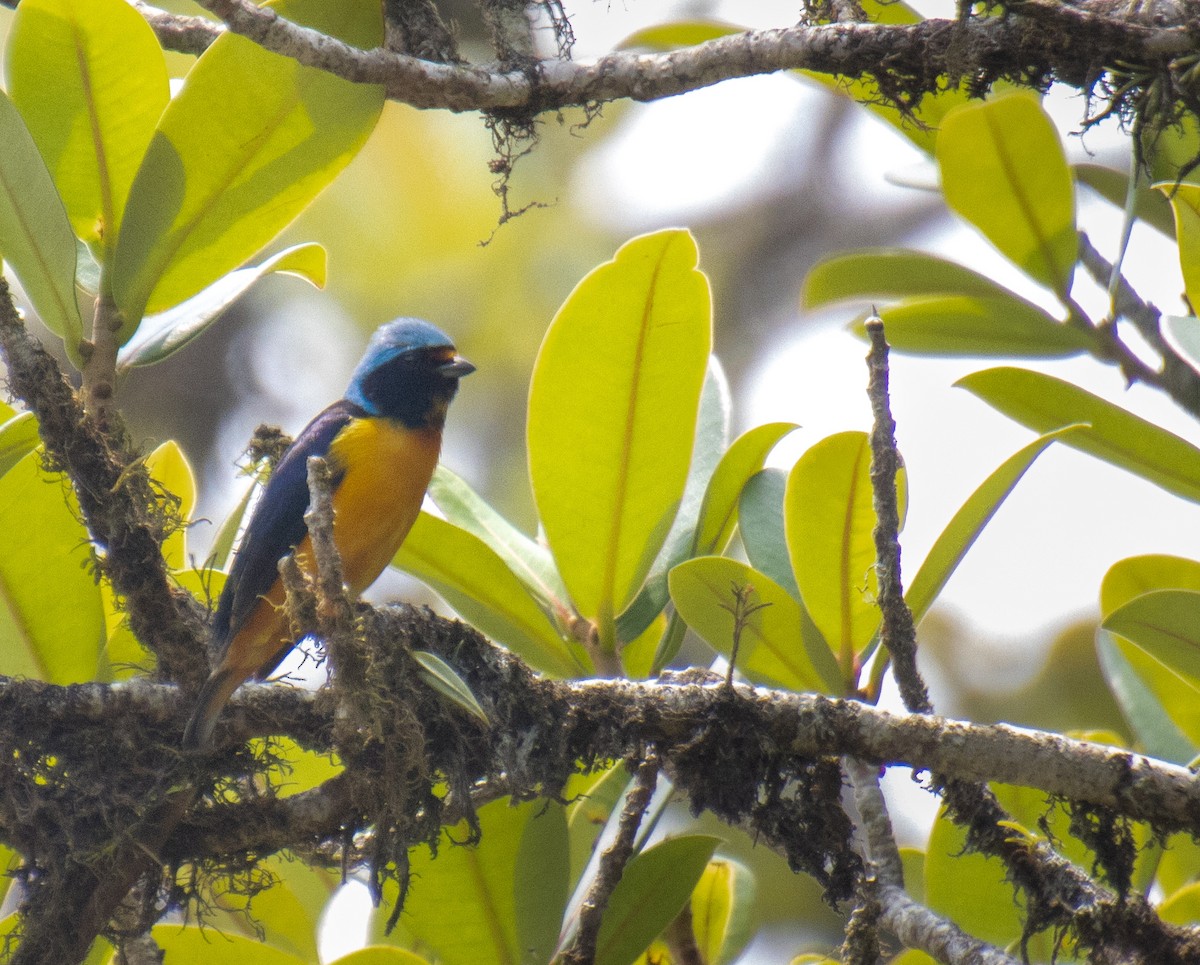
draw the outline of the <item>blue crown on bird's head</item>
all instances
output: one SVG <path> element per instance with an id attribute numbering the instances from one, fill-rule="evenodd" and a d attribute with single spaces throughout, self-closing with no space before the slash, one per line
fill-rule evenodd
<path id="1" fill-rule="evenodd" d="M 445 333 L 429 323 L 416 318 L 400 317 L 379 327 L 372 336 L 363 357 L 354 371 L 345 397 L 370 412 L 387 407 L 384 397 L 391 398 L 393 408 L 398 400 L 404 408 L 413 408 L 413 418 L 421 402 L 432 401 L 432 395 L 445 396 L 445 403 L 453 396 L 457 379 L 474 370 L 474 366 L 456 356 L 454 343 Z M 421 358 L 428 359 L 424 373 L 419 369 L 410 369 L 399 383 L 393 381 L 398 373 L 393 364 L 404 366 L 405 357 L 411 357 L 413 363 L 421 365 Z M 431 384 L 427 379 L 436 375 Z M 444 414 L 444 402 L 440 408 Z"/>

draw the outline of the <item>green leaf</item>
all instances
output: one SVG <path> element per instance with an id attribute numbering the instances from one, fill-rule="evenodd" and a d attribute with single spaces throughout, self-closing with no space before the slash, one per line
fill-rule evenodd
<path id="1" fill-rule="evenodd" d="M 1139 744 L 1147 754 L 1163 760 L 1185 765 L 1194 757 L 1196 748 L 1173 721 L 1155 694 L 1121 652 L 1112 634 L 1098 629 L 1096 639 L 1099 663 L 1107 684 Z"/>
<path id="2" fill-rule="evenodd" d="M 95 680 L 106 633 L 100 590 L 92 574 L 93 561 L 90 544 L 75 497 L 61 477 L 48 477 L 40 469 L 40 452 L 32 452 L 0 478 L 0 674 L 29 676 L 61 685 Z"/>
<path id="3" fill-rule="evenodd" d="M 791 564 L 807 611 L 831 648 L 837 653 L 844 673 L 850 672 L 854 656 L 868 646 L 881 620 L 876 602 L 875 547 L 873 533 L 876 522 L 870 476 L 870 444 L 866 432 L 844 432 L 825 438 L 802 455 L 789 474 L 784 499 L 785 533 Z M 905 475 L 902 470 L 897 477 L 898 499 L 902 520 L 906 503 Z"/>
<path id="4" fill-rule="evenodd" d="M 532 801 L 513 807 L 507 798 L 486 804 L 477 811 L 482 836 L 476 846 L 450 845 L 469 838 L 465 822 L 445 830 L 446 838 L 434 859 L 425 848 L 414 849 L 409 860 L 413 883 L 406 900 L 403 922 L 408 935 L 442 965 L 509 965 L 523 961 L 517 938 L 515 888 L 517 863 L 527 826 L 544 811 L 544 802 Z M 394 883 L 385 884 L 385 903 L 373 914 L 372 940 L 383 941 L 382 928 L 397 894 Z"/>
<path id="5" fill-rule="evenodd" d="M 1058 321 L 1041 309 L 1014 295 L 996 297 L 953 296 L 910 299 L 888 307 L 880 313 L 884 319 L 888 341 L 895 350 L 909 354 L 948 357 L 1064 358 L 1090 351 L 1095 341 L 1089 332 Z M 864 319 L 852 325 L 856 336 L 865 337 Z"/>
<path id="6" fill-rule="evenodd" d="M 221 524 L 214 539 L 206 567 L 218 570 L 224 569 L 230 558 L 240 528 L 251 499 L 264 474 L 260 472 L 246 489 L 236 506 Z"/>
<path id="7" fill-rule="evenodd" d="M 1089 163 L 1079 163 L 1071 166 L 1077 181 L 1089 187 L 1120 210 L 1125 209 L 1129 178 L 1127 174 L 1106 166 Z M 1136 217 L 1166 236 L 1173 238 L 1175 233 L 1174 220 L 1170 205 L 1164 196 L 1151 188 L 1143 186 L 1138 189 L 1134 210 Z"/>
<path id="8" fill-rule="evenodd" d="M 430 496 L 449 522 L 479 538 L 493 550 L 526 588 L 546 614 L 563 626 L 569 625 L 572 615 L 566 588 L 547 549 L 521 532 L 477 494 L 467 483 L 440 463 L 434 473 L 429 489 Z"/>
<path id="9" fill-rule="evenodd" d="M 1188 184 L 1176 184 L 1172 182 L 1154 185 L 1167 196 L 1174 214 L 1179 257 L 1187 299 L 1193 311 L 1200 307 L 1200 185 Z"/>
<path id="10" fill-rule="evenodd" d="M 1161 331 L 1165 340 L 1175 352 L 1182 359 L 1196 372 L 1200 375 L 1200 319 L 1193 315 L 1185 317 L 1166 315 L 1160 318 Z"/>
<path id="11" fill-rule="evenodd" d="M 1137 597 L 1154 590 L 1165 589 L 1184 589 L 1200 591 L 1200 561 L 1163 554 L 1148 554 L 1122 559 L 1112 565 L 1103 578 L 1100 590 L 1101 617 L 1106 617 L 1123 605 Z"/>
<path id="12" fill-rule="evenodd" d="M 1086 424 L 1091 427 L 1072 433 L 1063 439 L 1064 443 L 1133 473 L 1184 499 L 1200 502 L 1200 450 L 1181 438 L 1125 410 L 1065 381 L 1044 374 L 1012 367 L 999 367 L 971 374 L 956 383 L 1012 419 L 1036 432 L 1045 433 L 1072 424 Z"/>
<path id="13" fill-rule="evenodd" d="M 1119 607 L 1103 620 L 1102 627 L 1129 640 L 1181 675 L 1194 685 L 1200 684 L 1200 591 L 1191 590 L 1167 589 L 1142 594 Z"/>
<path id="14" fill-rule="evenodd" d="M 710 860 L 692 895 L 691 906 L 694 934 L 704 962 L 714 965 L 728 965 L 737 959 L 753 935 L 757 892 L 756 880 L 752 871 L 740 862 L 727 858 Z"/>
<path id="15" fill-rule="evenodd" d="M 172 923 L 155 926 L 152 930 L 153 938 L 165 953 L 166 960 L 176 962 L 203 962 L 207 965 L 246 965 L 251 962 L 255 965 L 306 965 L 313 960 L 265 944 L 254 938 L 226 933 L 215 938 L 210 929 Z"/>
<path id="16" fill-rule="evenodd" d="M 146 468 L 161 497 L 161 501 L 169 520 L 176 526 L 163 541 L 163 555 L 170 569 L 177 570 L 187 567 L 186 535 L 188 523 L 194 510 L 196 499 L 196 485 L 193 470 L 177 442 L 170 440 L 157 447 L 146 459 Z"/>
<path id="17" fill-rule="evenodd" d="M 568 822 L 570 858 L 570 881 L 575 882 L 579 880 L 592 857 L 598 839 L 630 781 L 629 773 L 622 763 L 585 775 L 573 774 L 563 792 L 563 799 L 569 802 L 566 810 Z"/>
<path id="18" fill-rule="evenodd" d="M 567 644 L 522 584 L 495 551 L 475 535 L 423 511 L 392 561 L 394 565 L 412 574 L 443 596 L 452 607 L 482 632 L 508 647 L 537 669 L 558 677 L 577 676 L 583 669 L 574 659 Z"/>
<path id="19" fill-rule="evenodd" d="M 121 349 L 118 356 L 118 372 L 125 372 L 133 367 L 152 365 L 175 353 L 204 332 L 232 304 L 261 278 L 270 273 L 285 273 L 304 279 L 318 288 L 323 288 L 326 281 L 326 251 L 320 244 L 305 243 L 285 249 L 254 267 L 230 272 L 195 296 L 169 310 L 144 318 L 132 337 Z"/>
<path id="20" fill-rule="evenodd" d="M 1015 93 L 960 106 L 945 117 L 937 140 L 936 155 L 941 171 L 943 192 L 950 207 L 982 232 L 1006 257 L 1035 279 L 1064 297 L 1069 293 L 1078 252 L 1073 181 L 1057 131 L 1035 95 Z"/>
<path id="21" fill-rule="evenodd" d="M 637 855 L 627 864 L 622 877 L 611 895 L 598 936 L 595 960 L 596 965 L 629 965 L 674 918 L 685 905 L 721 839 L 700 835 L 687 835 L 668 839 Z"/>
<path id="22" fill-rule="evenodd" d="M 426 684 L 456 705 L 474 716 L 485 724 L 489 723 L 488 717 L 467 685 L 453 668 L 438 656 L 428 651 L 414 650 L 412 655 L 419 668 L 418 672 Z"/>
<path id="23" fill-rule="evenodd" d="M 303 748 L 290 738 L 282 735 L 270 737 L 270 751 L 279 762 L 279 768 L 272 774 L 277 798 L 287 798 L 313 789 L 344 772 L 345 768 L 335 754 L 314 752 Z"/>
<path id="24" fill-rule="evenodd" d="M 671 568 L 693 555 L 697 524 L 707 488 L 720 459 L 728 446 L 729 421 L 731 404 L 727 379 L 715 356 L 710 356 L 704 386 L 702 390 L 693 453 L 682 500 L 668 535 L 640 591 L 627 608 L 616 618 L 617 639 L 626 645 L 644 634 L 662 612 L 669 599 L 667 576 Z M 673 626 L 662 636 L 662 643 L 682 634 Z"/>
<path id="25" fill-rule="evenodd" d="M 127 342 L 144 314 L 163 311 L 187 300 L 254 255 L 296 217 L 356 154 L 376 124 L 385 98 L 382 86 L 351 83 L 266 50 L 246 38 L 227 31 L 202 55 L 188 75 L 183 89 L 164 113 L 132 186 L 113 265 L 113 291 L 125 322 L 118 339 Z M 270 6 L 283 16 L 368 50 L 382 41 L 381 9 L 373 0 L 346 0 L 333 4 L 318 0 L 279 0 Z"/>
<path id="26" fill-rule="evenodd" d="M 604 644 L 613 646 L 613 620 L 637 594 L 668 532 L 685 488 L 696 425 L 698 404 L 711 342 L 711 302 L 707 279 L 697 268 L 698 251 L 687 231 L 669 230 L 636 238 L 582 280 L 559 311 L 545 336 L 533 374 L 527 420 L 530 472 L 537 509 L 561 573 L 579 612 L 597 621 Z"/>
<path id="27" fill-rule="evenodd" d="M 1182 888 L 1164 900 L 1157 910 L 1163 921 L 1172 924 L 1180 926 L 1195 926 L 1200 920 L 1200 883 L 1192 883 Z"/>
<path id="28" fill-rule="evenodd" d="M 168 74 L 162 50 L 146 20 L 124 0 L 34 0 L 19 7 L 12 23 L 6 62 L 9 93 L 24 117 L 59 190 L 77 236 L 110 256 L 119 235 L 120 221 L 134 176 L 169 98 Z"/>
<path id="29" fill-rule="evenodd" d="M 1079 431 L 1080 427 L 1072 426 L 1042 436 L 1010 457 L 977 488 L 957 512 L 936 540 L 904 595 L 916 622 L 921 620 L 990 520 L 1032 464 L 1049 445 L 1070 433 Z"/>
<path id="30" fill-rule="evenodd" d="M 751 565 L 789 591 L 800 602 L 800 592 L 793 574 L 784 532 L 784 515 L 783 510 L 787 473 L 780 469 L 770 468 L 757 473 L 748 480 L 739 499 L 739 527 L 743 545 Z"/>
<path id="31" fill-rule="evenodd" d="M 807 631 L 802 609 L 793 597 L 770 578 L 738 561 L 722 557 L 703 557 L 680 564 L 670 575 L 671 598 L 682 619 L 716 651 L 730 658 L 734 620 L 731 611 L 734 588 L 753 587 L 750 604 L 767 604 L 746 618 L 735 668 L 754 681 L 793 690 L 837 694 L 843 689 L 843 676 L 824 638 Z"/>
<path id="32" fill-rule="evenodd" d="M 7 413 L 13 413 L 7 420 L 0 422 L 0 477 L 39 445 L 38 424 L 36 418 L 31 412 L 15 413 L 9 407 L 5 406 Z M 1 419 L 6 413 L 0 413 Z"/>
<path id="33" fill-rule="evenodd" d="M 82 363 L 80 348 L 83 338 L 83 326 L 75 296 L 76 242 L 68 217 L 48 171 L 20 114 L 6 95 L 0 90 L 0 143 L 5 147 L 0 153 L 0 254 L 20 281 L 31 304 L 43 323 L 62 339 L 71 360 L 78 368 Z"/>
<path id="34" fill-rule="evenodd" d="M 522 951 L 521 962 L 527 965 L 541 965 L 550 961 L 556 948 L 570 891 L 570 855 L 566 807 L 551 800 L 536 819 L 528 822 L 521 837 L 514 875 L 514 892 L 518 946 Z"/>
<path id="35" fill-rule="evenodd" d="M 372 945 L 352 952 L 333 961 L 328 965 L 429 965 L 428 960 L 410 951 L 390 946 L 380 945 Z"/>
<path id="36" fill-rule="evenodd" d="M 956 295 L 989 298 L 1019 297 L 994 281 L 958 263 L 923 252 L 904 249 L 883 248 L 861 250 L 834 256 L 818 263 L 806 276 L 801 297 L 804 308 L 816 308 L 843 301 L 858 300 L 869 301 L 917 296 Z"/>

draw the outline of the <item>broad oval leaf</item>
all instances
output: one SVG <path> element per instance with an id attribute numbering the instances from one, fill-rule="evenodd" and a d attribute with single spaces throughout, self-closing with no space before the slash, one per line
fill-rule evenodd
<path id="1" fill-rule="evenodd" d="M 1174 434 L 1076 386 L 1051 376 L 1014 367 L 999 367 L 971 374 L 956 383 L 1015 421 L 1041 434 L 1073 424 L 1087 424 L 1088 428 L 1069 434 L 1062 442 L 1137 475 L 1182 498 L 1200 503 L 1200 450 Z"/>
<path id="2" fill-rule="evenodd" d="M 1188 301 L 1194 311 L 1200 304 L 1200 185 L 1190 184 L 1177 184 L 1171 182 L 1154 186 L 1166 194 L 1174 213 L 1179 260 Z"/>
<path id="3" fill-rule="evenodd" d="M 146 20 L 123 0 L 33 0 L 18 7 L 10 32 L 6 63 L 10 96 L 21 111 L 58 188 L 76 234 L 99 251 L 112 252 L 118 238 L 122 213 L 136 172 L 169 97 L 167 68 L 162 51 Z"/>
<path id="4" fill-rule="evenodd" d="M 866 432 L 843 432 L 823 439 L 802 455 L 789 474 L 784 499 L 785 533 L 791 564 L 806 609 L 823 636 L 837 654 L 843 670 L 849 674 L 854 656 L 869 644 L 880 622 L 876 591 L 874 528 L 876 524 L 870 475 L 871 451 Z M 905 473 L 901 470 L 896 479 L 901 521 L 906 507 Z"/>
<path id="5" fill-rule="evenodd" d="M 24 121 L 8 96 L 0 91 L 0 181 L 0 255 L 20 281 L 31 304 L 43 323 L 63 340 L 70 359 L 79 368 L 82 364 L 83 326 L 75 296 L 76 240 L 61 199 Z"/>
<path id="6" fill-rule="evenodd" d="M 702 835 L 687 835 L 667 839 L 635 856 L 627 865 L 609 900 L 598 935 L 595 959 L 596 965 L 630 965 L 682 909 L 711 859 L 721 839 Z"/>
<path id="7" fill-rule="evenodd" d="M 186 457 L 176 441 L 170 440 L 157 447 L 146 459 L 146 468 L 159 493 L 162 506 L 171 529 L 163 542 L 162 551 L 168 567 L 173 570 L 184 569 L 188 562 L 186 548 L 187 527 L 196 503 L 196 484 L 193 471 Z"/>
<path id="8" fill-rule="evenodd" d="M 685 488 L 695 431 L 699 399 L 711 342 L 711 302 L 707 278 L 697 269 L 698 248 L 688 231 L 668 230 L 636 238 L 582 280 L 558 312 L 545 337 L 533 372 L 528 413 L 529 466 L 535 501 L 556 563 L 580 613 L 598 622 L 603 641 L 612 647 L 614 617 L 636 596 L 667 534 Z"/>
<path id="9" fill-rule="evenodd" d="M 1111 566 L 1102 579 L 1100 590 L 1100 602 L 1101 616 L 1106 617 L 1117 609 L 1135 598 L 1151 591 L 1163 589 L 1183 589 L 1200 591 L 1200 561 L 1164 554 L 1147 554 L 1119 560 Z"/>
<path id="10" fill-rule="evenodd" d="M 195 296 L 164 312 L 144 318 L 131 339 L 122 346 L 118 355 L 118 371 L 126 371 L 132 367 L 152 365 L 175 353 L 204 332 L 234 302 L 261 278 L 270 273 L 285 273 L 304 279 L 318 288 L 323 288 L 326 280 L 326 253 L 324 247 L 315 243 L 304 243 L 284 250 L 254 267 L 230 272 Z"/>
<path id="11" fill-rule="evenodd" d="M 245 965 L 249 962 L 259 965 L 306 965 L 313 960 L 266 944 L 256 938 L 224 933 L 214 940 L 211 929 L 172 923 L 155 926 L 152 931 L 153 938 L 168 960 L 182 962 L 204 962 L 208 965 Z"/>
<path id="12" fill-rule="evenodd" d="M 925 252 L 893 248 L 861 250 L 834 256 L 818 263 L 806 276 L 801 295 L 802 306 L 816 308 L 843 301 L 900 298 L 915 296 L 954 295 L 982 297 L 1019 297 L 990 279 L 961 264 Z"/>
<path id="13" fill-rule="evenodd" d="M 439 656 L 428 651 L 414 650 L 412 654 L 421 676 L 425 683 L 457 706 L 469 713 L 485 724 L 490 723 L 487 716 L 468 686 L 451 666 Z"/>
<path id="14" fill-rule="evenodd" d="M 1078 252 L 1073 179 L 1057 132 L 1036 97 L 1026 93 L 1013 93 L 960 106 L 945 117 L 937 139 L 936 155 L 941 171 L 943 192 L 950 207 L 980 230 L 999 250 L 1025 272 L 1063 297 L 1069 293 Z"/>
<path id="15" fill-rule="evenodd" d="M 1102 627 L 1129 640 L 1184 677 L 1194 685 L 1200 683 L 1200 590 L 1166 589 L 1142 594 L 1119 607 L 1103 620 Z"/>
<path id="16" fill-rule="evenodd" d="M 1080 354 L 1093 348 L 1094 339 L 1090 333 L 1057 320 L 1041 309 L 1014 294 L 992 297 L 960 295 L 911 299 L 889 306 L 880 313 L 886 324 L 887 339 L 895 350 L 913 355 L 1025 358 L 1062 358 Z M 862 338 L 866 332 L 863 322 L 858 321 L 852 328 Z"/>
<path id="17" fill-rule="evenodd" d="M 357 950 L 332 961 L 328 965 L 429 965 L 428 960 L 413 952 L 391 946 L 379 945 L 372 945 Z"/>
<path id="18" fill-rule="evenodd" d="M 716 651 L 728 657 L 732 656 L 734 592 L 750 586 L 749 605 L 760 607 L 745 618 L 735 669 L 754 681 L 791 690 L 838 694 L 843 690 L 843 677 L 834 656 L 820 634 L 812 632 L 799 603 L 772 579 L 737 560 L 711 556 L 690 560 L 672 570 L 669 580 L 672 600 L 682 619 Z"/>
<path id="19" fill-rule="evenodd" d="M 784 497 L 788 475 L 783 469 L 769 468 L 758 472 L 748 480 L 739 499 L 739 529 L 742 542 L 751 565 L 783 587 L 799 602 L 800 594 L 791 566 L 784 530 Z"/>
<path id="20" fill-rule="evenodd" d="M 449 604 L 482 632 L 508 647 L 537 669 L 558 677 L 576 676 L 584 669 L 572 656 L 567 644 L 523 585 L 495 552 L 475 535 L 453 524 L 422 511 L 393 560 L 393 565 L 412 574 L 444 597 Z"/>
<path id="21" fill-rule="evenodd" d="M 7 472 L 29 453 L 33 451 L 39 443 L 38 424 L 35 416 L 30 412 L 16 413 L 5 405 L 5 412 L 0 412 L 0 419 L 11 413 L 9 417 L 0 423 L 0 476 Z"/>
<path id="22" fill-rule="evenodd" d="M 1072 432 L 1078 431 L 1079 427 L 1068 427 L 1040 437 L 1009 458 L 980 485 L 960 508 L 934 543 L 908 587 L 905 597 L 915 621 L 920 622 L 953 573 L 997 510 L 1039 455 L 1053 442 Z"/>
<path id="23" fill-rule="evenodd" d="M 551 961 L 557 945 L 570 892 L 570 849 L 566 807 L 556 801 L 547 801 L 536 819 L 527 822 L 521 837 L 514 874 L 514 889 L 517 937 L 523 955 L 520 961 L 532 965 Z"/>
<path id="24" fill-rule="evenodd" d="M 105 639 L 105 625 L 100 589 L 91 573 L 93 563 L 88 535 L 73 493 L 60 477 L 48 476 L 41 471 L 40 451 L 28 454 L 0 479 L 0 674 L 29 676 L 60 685 L 95 680 Z"/>
<path id="25" fill-rule="evenodd" d="M 1196 373 L 1200 375 L 1200 319 L 1194 315 L 1184 317 L 1167 315 L 1161 317 L 1160 324 L 1164 339 L 1180 358 L 1188 364 Z M 1200 275 L 1200 251 L 1198 251 L 1196 271 Z M 1200 237 L 1196 242 L 1200 248 Z M 1196 281 L 1200 288 L 1200 279 Z"/>
<path id="26" fill-rule="evenodd" d="M 188 75 L 183 89 L 164 112 L 132 186 L 113 264 L 113 292 L 125 319 L 118 341 L 127 341 L 143 316 L 179 305 L 252 256 L 298 215 L 356 154 L 377 122 L 385 98 L 382 86 L 351 83 L 268 51 L 248 39 L 227 31 L 202 55 Z M 382 37 L 381 8 L 371 0 L 346 0 L 333 4 L 318 0 L 279 0 L 271 6 L 287 18 L 367 49 L 380 45 Z"/>
<path id="27" fill-rule="evenodd" d="M 714 858 L 707 866 L 692 895 L 691 904 L 693 930 L 704 961 L 713 965 L 730 965 L 740 954 L 753 934 L 757 893 L 755 876 L 749 868 L 740 862 L 727 858 Z"/>

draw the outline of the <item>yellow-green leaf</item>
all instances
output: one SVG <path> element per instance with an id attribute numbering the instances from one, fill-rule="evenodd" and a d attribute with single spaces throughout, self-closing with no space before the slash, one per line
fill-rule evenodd
<path id="1" fill-rule="evenodd" d="M 691 906 L 694 933 L 704 961 L 713 965 L 728 965 L 738 957 L 752 936 L 755 920 L 756 881 L 753 872 L 740 862 L 727 858 L 716 858 L 709 862 L 692 895 Z"/>
<path id="2" fill-rule="evenodd" d="M 1147 554 L 1123 559 L 1113 564 L 1103 577 L 1100 590 L 1100 605 L 1102 617 L 1106 617 L 1117 609 L 1135 598 L 1151 591 L 1163 589 L 1182 589 L 1200 591 L 1200 561 L 1166 554 Z"/>
<path id="3" fill-rule="evenodd" d="M 854 656 L 867 646 L 878 628 L 880 617 L 876 602 L 875 547 L 873 533 L 876 522 L 870 476 L 870 448 L 867 433 L 845 432 L 830 436 L 810 448 L 796 463 L 788 477 L 784 500 L 785 532 L 790 560 L 806 609 L 829 646 L 838 654 L 843 671 L 849 674 Z M 906 504 L 906 479 L 903 469 L 897 476 L 897 491 L 902 521 Z"/>
<path id="4" fill-rule="evenodd" d="M 169 568 L 173 570 L 183 569 L 187 564 L 186 542 L 187 526 L 196 503 L 196 485 L 192 467 L 176 441 L 170 440 L 157 447 L 146 459 L 146 468 L 156 488 L 169 523 L 174 527 L 163 542 L 162 551 Z"/>
<path id="5" fill-rule="evenodd" d="M 474 534 L 449 522 L 422 512 L 393 560 L 393 565 L 412 574 L 444 597 L 451 606 L 482 632 L 511 649 L 534 667 L 558 677 L 576 676 L 585 669 L 574 658 L 568 645 L 521 582 L 495 551 Z"/>
<path id="6" fill-rule="evenodd" d="M 522 961 L 528 963 L 550 962 L 557 945 L 565 910 L 570 894 L 570 853 L 566 807 L 551 800 L 534 820 L 527 822 L 521 837 L 514 874 L 515 913 L 518 942 L 523 952 Z"/>
<path id="7" fill-rule="evenodd" d="M 429 965 L 428 960 L 410 951 L 390 946 L 378 945 L 373 945 L 352 952 L 333 961 L 329 965 Z"/>
<path id="8" fill-rule="evenodd" d="M 5 406 L 11 415 L 5 419 L 6 413 L 0 413 L 0 443 L 0 477 L 4 474 L 39 444 L 38 426 L 36 418 L 30 411 L 17 413 Z"/>
<path id="9" fill-rule="evenodd" d="M 175 924 L 162 924 L 154 927 L 152 933 L 157 944 L 166 953 L 166 960 L 174 962 L 202 962 L 206 965 L 246 965 L 251 962 L 255 965 L 309 965 L 312 960 L 263 943 L 254 938 L 229 933 L 214 935 L 211 929 Z"/>
<path id="10" fill-rule="evenodd" d="M 20 281 L 32 306 L 44 324 L 62 339 L 71 360 L 80 367 L 83 326 L 75 296 L 76 240 L 62 202 L 25 122 L 7 95 L 0 91 L 0 179 L 0 256 Z"/>
<path id="11" fill-rule="evenodd" d="M 1114 610 L 1101 624 L 1104 628 L 1131 641 L 1181 675 L 1195 686 L 1200 684 L 1200 590 L 1167 589 L 1153 591 L 1138 596 Z"/>
<path id="12" fill-rule="evenodd" d="M 1194 311 L 1200 308 L 1200 185 L 1190 184 L 1178 184 L 1172 182 L 1154 185 L 1166 194 L 1174 211 L 1177 245 L 1187 298 Z"/>
<path id="13" fill-rule="evenodd" d="M 0 674 L 28 676 L 60 684 L 95 680 L 106 634 L 99 586 L 93 577 L 90 544 L 75 497 L 61 477 L 44 475 L 40 466 L 40 452 L 32 452 L 0 478 Z"/>
<path id="14" fill-rule="evenodd" d="M 1129 187 L 1129 174 L 1103 165 L 1091 163 L 1078 163 L 1071 166 L 1077 181 L 1088 186 L 1102 197 L 1122 211 L 1125 209 Z M 1164 235 L 1174 237 L 1174 221 L 1170 204 L 1162 194 L 1148 186 L 1141 180 L 1134 206 L 1135 216 Z"/>
<path id="15" fill-rule="evenodd" d="M 347 165 L 375 126 L 384 101 L 383 87 L 352 83 L 268 51 L 246 38 L 227 31 L 203 54 L 187 76 L 185 86 L 163 114 L 132 187 L 113 265 L 113 291 L 125 321 L 118 337 L 122 343 L 131 336 L 143 314 L 163 311 L 188 299 L 246 261 L 281 231 Z M 279 0 L 271 6 L 287 18 L 368 49 L 382 42 L 381 8 L 371 0 Z"/>
<path id="16" fill-rule="evenodd" d="M 755 681 L 794 690 L 839 694 L 844 680 L 832 653 L 819 634 L 811 632 L 798 601 L 769 577 L 738 561 L 722 557 L 703 557 L 683 563 L 671 572 L 669 581 L 672 601 L 683 620 L 720 654 L 732 656 L 734 591 L 750 586 L 753 590 L 747 602 L 753 606 L 765 604 L 745 617 L 735 669 Z"/>
<path id="17" fill-rule="evenodd" d="M 971 374 L 956 383 L 1012 419 L 1039 433 L 1046 433 L 1075 423 L 1089 426 L 1062 438 L 1064 443 L 1136 474 L 1185 499 L 1200 502 L 1200 450 L 1176 435 L 1070 383 L 1041 373 L 1010 367 L 999 367 Z"/>
<path id="18" fill-rule="evenodd" d="M 237 270 L 223 276 L 198 294 L 171 309 L 144 319 L 133 336 L 121 349 L 118 356 L 118 372 L 134 367 L 155 364 L 181 349 L 205 331 L 233 303 L 261 278 L 270 273 L 290 274 L 303 279 L 322 289 L 326 283 L 326 250 L 317 243 L 304 243 L 284 250 L 251 268 Z"/>
<path id="19" fill-rule="evenodd" d="M 484 724 L 488 724 L 488 718 L 469 687 L 453 667 L 440 657 L 428 651 L 414 650 L 412 654 L 420 675 L 425 683 L 460 708 L 471 714 Z"/>
<path id="20" fill-rule="evenodd" d="M 562 576 L 580 613 L 597 621 L 606 644 L 612 646 L 614 617 L 635 597 L 665 538 L 684 490 L 696 426 L 697 410 L 711 342 L 711 301 L 707 279 L 697 268 L 698 251 L 687 231 L 669 230 L 636 238 L 582 280 L 556 315 L 542 344 L 532 378 L 528 420 L 530 474 L 539 515 Z"/>
<path id="21" fill-rule="evenodd" d="M 801 298 L 802 305 L 809 309 L 850 300 L 868 301 L 916 296 L 949 295 L 974 296 L 984 298 L 1019 297 L 1001 285 L 963 265 L 928 253 L 905 249 L 882 248 L 861 250 L 833 256 L 818 263 L 805 278 Z"/>
<path id="22" fill-rule="evenodd" d="M 1133 645 L 1104 630 L 1097 630 L 1096 642 L 1098 661 L 1106 683 L 1142 750 L 1149 755 L 1184 766 L 1195 757 L 1196 746 L 1187 738 L 1152 688 L 1122 651 L 1122 641 L 1128 648 Z M 1157 665 L 1166 674 L 1166 669 L 1161 663 Z M 1194 688 L 1189 696 L 1196 697 Z"/>
<path id="23" fill-rule="evenodd" d="M 1026 93 L 1013 93 L 960 106 L 946 115 L 937 139 L 936 154 L 941 171 L 942 187 L 949 206 L 983 233 L 1005 255 L 1029 275 L 1062 296 L 1069 293 L 1078 251 L 1075 217 L 1074 183 L 1059 136 L 1036 96 Z"/>
<path id="24" fill-rule="evenodd" d="M 13 18 L 6 61 L 9 92 L 27 123 L 58 188 L 76 234 L 96 249 L 111 254 L 119 234 L 120 219 L 136 172 L 170 95 L 164 55 L 147 21 L 124 0 L 33 0 L 21 4 Z"/>

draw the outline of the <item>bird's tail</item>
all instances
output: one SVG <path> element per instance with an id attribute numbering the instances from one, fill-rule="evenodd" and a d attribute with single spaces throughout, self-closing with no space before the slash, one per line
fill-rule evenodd
<path id="1" fill-rule="evenodd" d="M 182 741 L 182 748 L 186 751 L 195 751 L 208 749 L 211 745 L 212 734 L 220 714 L 231 695 L 242 680 L 232 668 L 222 667 L 212 673 L 201 689 L 195 709 L 185 729 Z"/>

